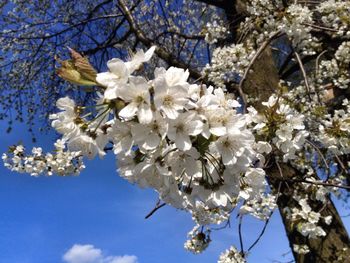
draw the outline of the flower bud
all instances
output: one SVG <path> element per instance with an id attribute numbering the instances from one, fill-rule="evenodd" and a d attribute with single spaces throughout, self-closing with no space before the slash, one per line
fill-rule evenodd
<path id="1" fill-rule="evenodd" d="M 74 50 L 69 48 L 71 54 L 71 59 L 63 61 L 57 60 L 62 66 L 56 70 L 57 74 L 62 78 L 72 83 L 85 86 L 93 86 L 98 85 L 96 81 L 97 72 L 91 65 L 86 57 L 84 57 L 80 54 Z"/>

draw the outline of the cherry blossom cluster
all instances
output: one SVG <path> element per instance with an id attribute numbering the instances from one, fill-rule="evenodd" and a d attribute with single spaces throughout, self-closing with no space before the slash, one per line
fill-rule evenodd
<path id="1" fill-rule="evenodd" d="M 214 208 L 210 208 L 203 203 L 199 201 L 196 207 L 196 210 L 192 211 L 191 212 L 193 221 L 197 223 L 196 224 L 204 226 L 205 225 L 209 225 L 213 223 L 220 224 L 224 222 L 229 220 L 230 216 L 230 215 L 229 211 L 221 210 L 223 209 Z"/>
<path id="2" fill-rule="evenodd" d="M 271 194 L 272 193 L 268 193 L 265 195 L 260 195 L 262 196 L 258 199 L 248 199 L 240 208 L 240 214 L 244 215 L 245 214 L 249 214 L 261 220 L 266 220 L 270 218 L 272 211 L 277 207 L 276 200 L 277 202 L 277 198 L 276 196 Z"/>
<path id="3" fill-rule="evenodd" d="M 265 107 L 262 114 L 260 114 L 253 109 L 249 109 L 251 117 L 256 124 L 252 129 L 256 130 L 257 135 L 269 138 L 270 142 L 281 152 L 284 162 L 297 158 L 296 153 L 302 150 L 306 139 L 309 135 L 309 132 L 305 130 L 304 119 L 304 115 L 300 113 L 288 104 L 286 100 L 276 95 L 272 95 L 267 102 L 262 103 Z M 262 152 L 270 153 L 272 148 L 267 142 L 261 142 Z"/>
<path id="4" fill-rule="evenodd" d="M 301 209 L 295 208 L 293 208 L 293 210 L 291 214 L 293 221 L 297 221 L 301 222 L 299 223 L 297 228 L 300 233 L 305 236 L 307 236 L 310 238 L 314 238 L 318 236 L 325 236 L 326 234 L 322 227 L 321 227 L 316 224 L 320 222 L 321 214 L 312 210 L 310 206 L 308 205 L 307 200 L 306 198 L 300 198 L 299 196 L 295 196 L 295 198 L 298 202 L 299 206 L 300 204 Z M 330 215 L 329 217 L 328 217 L 324 219 L 326 224 L 330 224 L 332 219 Z"/>
<path id="5" fill-rule="evenodd" d="M 350 9 L 350 3 L 347 1 L 333 0 L 329 0 L 321 3 L 317 6 L 316 10 L 321 18 L 323 26 L 333 29 L 330 33 L 334 36 L 343 36 L 350 37 L 350 33 L 349 29 L 350 23 L 349 19 Z"/>
<path id="6" fill-rule="evenodd" d="M 306 6 L 296 3 L 284 8 L 283 1 L 268 1 L 254 0 L 247 3 L 246 9 L 249 14 L 245 21 L 241 23 L 239 31 L 241 34 L 241 38 L 238 44 L 232 44 L 231 46 L 217 47 L 214 51 L 212 57 L 212 63 L 205 68 L 204 73 L 212 81 L 217 85 L 223 86 L 224 81 L 237 81 L 237 74 L 242 75 L 255 53 L 260 43 L 272 37 L 277 32 L 283 33 L 287 35 L 295 51 L 305 55 L 312 55 L 320 50 L 320 43 L 318 39 L 312 35 L 312 31 L 321 29 L 314 25 L 319 21 L 315 18 L 321 16 L 323 29 L 329 29 L 329 33 L 336 36 L 343 35 L 349 36 L 349 15 L 350 5 L 345 1 L 336 1 L 332 0 L 321 3 L 317 8 L 312 10 Z M 337 62 L 332 60 L 327 68 L 332 67 L 331 71 L 327 70 L 324 72 L 336 73 L 340 70 L 334 64 Z M 341 83 L 344 88 L 348 83 Z M 246 36 L 246 32 L 250 32 L 249 37 Z M 343 80 L 350 79 L 344 77 Z"/>
<path id="7" fill-rule="evenodd" d="M 275 207 L 274 199 L 266 195 L 267 183 L 265 177 L 263 153 L 269 152 L 271 147 L 267 142 L 256 142 L 253 133 L 248 127 L 253 122 L 250 116 L 238 113 L 239 103 L 221 89 L 188 83 L 189 72 L 172 66 L 168 69 L 157 68 L 154 73 L 154 79 L 150 80 L 136 74 L 144 62 L 150 59 L 155 49 L 153 46 L 147 52 L 139 51 L 127 62 L 117 59 L 112 59 L 107 64 L 109 71 L 98 74 L 96 79 L 104 89 L 96 103 L 94 109 L 79 106 L 69 97 L 60 98 L 57 102 L 58 112 L 51 115 L 52 125 L 63 137 L 62 142 L 77 156 L 85 156 L 91 159 L 97 155 L 103 157 L 109 147 L 117 156 L 117 165 L 120 176 L 142 187 L 150 187 L 156 190 L 163 201 L 175 207 L 189 211 L 197 225 L 189 235 L 190 239 L 184 247 L 195 253 L 199 253 L 210 244 L 209 231 L 204 231 L 203 227 L 212 224 L 219 224 L 228 220 L 231 212 L 237 205 L 244 203 L 244 213 L 250 213 L 260 218 L 266 218 Z M 69 168 L 59 173 L 70 172 Z"/>
<path id="8" fill-rule="evenodd" d="M 319 79 L 318 80 L 319 83 L 325 82 L 326 83 L 332 82 L 336 86 L 343 89 L 347 89 L 350 83 L 350 75 L 349 70 L 350 60 L 349 56 L 350 48 L 350 41 L 344 41 L 338 48 L 333 59 L 329 60 L 322 60 L 320 64 L 318 75 Z"/>
<path id="9" fill-rule="evenodd" d="M 299 170 L 313 172 L 313 163 L 316 157 L 318 163 L 318 167 L 324 169 L 327 174 L 331 172 L 328 164 L 334 162 L 337 167 L 336 176 L 327 179 L 337 180 L 333 183 L 340 184 L 343 179 L 342 173 L 347 173 L 349 166 L 348 162 L 341 162 L 338 156 L 347 156 L 350 151 L 349 131 L 350 129 L 349 125 L 350 115 L 349 117 L 350 108 L 348 99 L 340 100 L 338 108 L 331 111 L 327 111 L 327 103 L 333 99 L 325 89 L 320 91 L 317 91 L 324 86 L 315 79 L 309 91 L 303 85 L 297 87 L 283 95 L 284 101 L 289 101 L 289 105 L 299 112 L 303 118 L 309 136 L 304 138 L 303 148 L 306 152 L 298 151 L 295 156 L 298 158 L 292 159 L 292 163 Z M 291 103 L 296 100 L 299 104 Z M 315 156 L 312 158 L 309 156 Z"/>
<path id="10" fill-rule="evenodd" d="M 206 66 L 203 72 L 212 81 L 217 85 L 221 86 L 230 81 L 236 82 L 239 75 L 242 76 L 256 52 L 260 44 L 264 41 L 272 37 L 279 32 L 288 36 L 295 50 L 307 55 L 314 54 L 318 50 L 320 46 L 317 40 L 311 33 L 312 27 L 310 26 L 313 22 L 313 12 L 306 7 L 299 4 L 293 4 L 284 9 L 282 1 L 265 1 L 255 0 L 249 2 L 247 6 L 247 11 L 250 15 L 245 21 L 241 23 L 239 31 L 242 38 L 238 44 L 233 44 L 229 46 L 221 47 L 217 47 L 213 52 L 211 64 Z M 251 32 L 248 37 L 246 37 L 246 32 Z"/>
<path id="11" fill-rule="evenodd" d="M 217 86 L 222 87 L 226 85 L 224 84 L 233 80 L 237 80 L 237 77 L 243 75 L 251 60 L 254 56 L 256 52 L 254 45 L 249 41 L 239 44 L 233 44 L 229 46 L 218 47 L 213 51 L 212 60 L 210 66 L 209 64 L 204 68 L 203 73 L 207 75 L 210 80 L 214 82 Z"/>
<path id="12" fill-rule="evenodd" d="M 37 176 L 41 174 L 45 174 L 49 176 L 55 174 L 63 176 L 68 175 L 78 175 L 85 167 L 83 163 L 83 158 L 80 152 L 65 150 L 65 142 L 61 140 L 57 140 L 55 144 L 55 152 L 43 154 L 42 148 L 38 147 L 34 147 L 31 152 L 31 154 L 26 154 L 24 146 L 20 145 L 10 147 L 9 154 L 4 153 L 2 157 L 5 167 L 13 171 L 21 173 L 28 173 L 33 176 Z"/>
<path id="13" fill-rule="evenodd" d="M 306 55 L 313 55 L 320 45 L 318 42 L 317 38 L 312 36 L 311 33 L 313 21 L 313 13 L 308 7 L 297 4 L 292 4 L 287 8 L 286 13 L 283 17 L 281 21 L 278 21 L 278 25 L 277 27 L 281 32 L 285 32 L 291 41 L 294 48 L 302 53 Z"/>
<path id="14" fill-rule="evenodd" d="M 204 229 L 200 225 L 196 225 L 188 234 L 189 239 L 185 242 L 184 247 L 189 251 L 195 254 L 198 254 L 205 250 L 209 245 L 211 241 L 210 236 L 210 229 L 202 230 Z"/>
<path id="15" fill-rule="evenodd" d="M 350 138 L 349 140 L 350 132 L 350 105 L 348 100 L 344 98 L 342 105 L 345 106 L 344 109 L 335 110 L 333 114 L 328 114 L 324 116 L 324 118 L 319 126 L 319 131 L 318 138 L 322 144 L 327 150 L 328 154 L 333 155 L 344 155 L 350 153 Z"/>
<path id="16" fill-rule="evenodd" d="M 230 248 L 220 255 L 220 257 L 218 261 L 218 263 L 245 263 L 247 262 L 241 254 L 235 247 L 231 246 Z"/>
<path id="17" fill-rule="evenodd" d="M 108 108 L 103 104 L 97 107 L 97 115 L 92 120 L 80 115 L 83 109 L 75 105 L 74 101 L 68 97 L 58 99 L 56 105 L 62 111 L 55 114 L 50 114 L 51 123 L 52 127 L 56 129 L 57 132 L 62 134 L 62 137 L 69 150 L 78 151 L 83 155 L 91 159 L 98 154 L 101 157 L 105 155 L 104 146 L 108 143 L 108 138 L 105 131 L 109 125 L 106 121 L 108 116 Z M 102 123 L 105 125 L 100 125 Z"/>
<path id="18" fill-rule="evenodd" d="M 281 110 L 276 111 L 272 115 L 265 111 L 265 119 L 259 119 L 264 123 L 266 116 L 270 116 L 268 119 L 273 122 L 275 128 L 274 137 L 271 141 L 283 152 L 288 151 L 283 157 L 284 160 L 289 160 L 299 170 L 313 172 L 313 164 L 314 160 L 309 156 L 314 156 L 320 160 L 319 167 L 329 170 L 328 163 L 335 162 L 335 165 L 341 165 L 338 170 L 339 175 L 347 170 L 349 166 L 347 162 L 339 164 L 339 156 L 346 156 L 350 151 L 349 130 L 350 108 L 348 99 L 342 100 L 338 108 L 331 111 L 327 111 L 327 104 L 329 100 L 327 90 L 319 90 L 324 86 L 319 84 L 318 79 L 311 79 L 312 83 L 308 89 L 303 85 L 298 86 L 289 91 L 282 94 L 277 100 L 276 107 L 287 109 L 288 113 L 284 112 L 281 116 Z M 283 133 L 283 129 L 275 127 L 289 127 L 287 132 Z M 265 131 L 271 130 L 271 125 L 265 125 Z M 284 122 L 290 117 L 293 123 Z M 281 146 L 287 146 L 288 144 L 292 145 L 285 149 Z M 274 102 L 271 97 L 269 101 Z M 269 102 L 263 104 L 267 106 Z M 263 130 L 258 133 L 264 133 Z M 289 140 L 285 140 L 288 136 Z M 276 100 L 276 95 L 273 96 Z"/>
<path id="19" fill-rule="evenodd" d="M 213 22 L 209 22 L 206 24 L 205 31 L 205 41 L 210 44 L 214 44 L 218 42 L 221 39 L 225 39 L 229 33 L 228 29 L 227 28 L 222 20 L 214 20 Z"/>
<path id="20" fill-rule="evenodd" d="M 311 35 L 313 20 L 313 10 L 311 10 L 306 6 L 297 3 L 288 5 L 287 7 L 284 6 L 283 1 L 270 1 L 252 0 L 247 5 L 247 10 L 250 15 L 240 26 L 242 32 L 249 30 L 254 30 L 250 37 L 256 39 L 257 43 L 259 43 L 271 37 L 275 32 L 279 31 L 286 34 L 291 42 L 295 50 L 303 54 L 314 54 L 319 45 L 317 39 Z"/>
<path id="21" fill-rule="evenodd" d="M 330 215 L 323 218 L 321 214 L 322 208 L 318 211 L 313 211 L 310 205 L 310 202 L 320 202 L 325 204 L 326 200 L 325 197 L 330 191 L 322 186 L 316 186 L 308 184 L 302 184 L 296 188 L 303 187 L 305 191 L 303 191 L 303 197 L 298 193 L 298 189 L 294 189 L 294 199 L 297 203 L 297 206 L 295 206 L 291 209 L 286 207 L 283 212 L 287 214 L 287 218 L 293 222 L 293 225 L 297 230 L 300 233 L 304 236 L 312 239 L 313 238 L 321 237 L 326 235 L 326 233 L 322 227 L 332 224 L 332 216 Z M 302 245 L 294 244 L 293 250 L 297 253 L 301 254 L 305 254 L 309 253 L 309 249 L 307 245 Z M 315 196 L 314 194 L 315 187 L 317 189 L 317 193 Z"/>
<path id="22" fill-rule="evenodd" d="M 309 247 L 307 245 L 303 245 L 293 244 L 293 251 L 297 253 L 298 254 L 304 255 L 305 254 L 309 253 L 310 251 Z"/>
<path id="23" fill-rule="evenodd" d="M 144 77 L 129 75 L 140 66 L 133 66 L 136 61 L 148 61 L 152 49 L 144 53 L 138 52 L 130 62 L 114 59 L 108 63 L 109 72 L 98 74 L 97 81 L 106 87 L 102 98 L 117 115 L 110 121 L 101 124 L 102 127 L 108 124 L 105 135 L 113 144 L 114 153 L 118 155 L 117 160 L 119 174 L 131 182 L 143 187 L 152 187 L 158 192 L 162 200 L 175 207 L 190 210 L 197 222 L 209 224 L 221 222 L 228 217 L 227 212 L 232 210 L 241 200 L 260 199 L 266 188 L 265 173 L 263 169 L 254 167 L 254 163 L 264 157 L 255 150 L 256 146 L 253 134 L 247 127 L 249 120 L 244 115 L 237 113 L 236 109 L 240 104 L 225 94 L 222 89 L 187 83 L 189 72 L 171 66 L 168 70 L 159 67 L 155 72 L 155 79 L 147 81 Z"/>

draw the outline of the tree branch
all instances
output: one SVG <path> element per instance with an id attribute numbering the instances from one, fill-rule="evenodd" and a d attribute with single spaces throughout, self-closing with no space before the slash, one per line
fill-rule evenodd
<path id="1" fill-rule="evenodd" d="M 132 15 L 130 11 L 124 2 L 124 0 L 119 0 L 120 7 L 126 18 L 129 24 L 130 28 L 135 34 L 139 41 L 145 45 L 145 46 L 150 47 L 157 44 L 152 41 L 152 40 L 146 37 L 143 31 L 139 28 Z M 155 53 L 169 64 L 180 68 L 187 68 L 187 65 L 183 62 L 179 60 L 163 48 L 158 46 L 156 47 Z M 197 79 L 202 78 L 202 74 L 200 72 L 193 69 L 189 69 L 190 75 L 192 78 Z"/>
<path id="2" fill-rule="evenodd" d="M 195 1 L 210 5 L 220 8 L 224 9 L 225 8 L 226 8 L 228 3 L 232 1 L 233 2 L 235 1 L 233 0 L 229 1 L 225 0 L 195 0 Z"/>
<path id="3" fill-rule="evenodd" d="M 166 203 L 164 203 L 160 204 L 160 200 L 159 200 L 156 205 L 145 217 L 145 219 L 147 219 L 152 216 L 155 212 L 166 205 Z"/>

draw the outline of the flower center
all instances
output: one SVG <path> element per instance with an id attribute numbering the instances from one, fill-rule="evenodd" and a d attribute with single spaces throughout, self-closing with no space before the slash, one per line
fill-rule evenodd
<path id="1" fill-rule="evenodd" d="M 173 99 L 170 95 L 166 95 L 168 96 L 165 96 L 163 102 L 164 106 L 173 106 L 174 102 L 173 104 Z"/>
<path id="2" fill-rule="evenodd" d="M 181 133 L 184 132 L 184 125 L 182 124 L 180 124 L 176 126 L 176 131 L 177 133 Z"/>
<path id="3" fill-rule="evenodd" d="M 143 96 L 139 95 L 138 97 L 137 95 L 136 102 L 136 103 L 140 104 L 145 101 L 144 100 Z"/>
<path id="4" fill-rule="evenodd" d="M 231 143 L 227 140 L 226 140 L 222 143 L 225 148 L 230 148 L 231 147 Z"/>
<path id="5" fill-rule="evenodd" d="M 157 132 L 159 129 L 159 125 L 156 123 L 155 123 L 151 126 L 152 128 L 152 130 Z"/>

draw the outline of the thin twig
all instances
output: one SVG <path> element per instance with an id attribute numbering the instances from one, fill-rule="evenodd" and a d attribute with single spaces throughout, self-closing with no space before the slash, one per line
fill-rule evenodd
<path id="1" fill-rule="evenodd" d="M 322 26 L 314 24 L 306 23 L 301 23 L 302 25 L 309 26 L 316 29 L 321 30 L 333 32 L 339 32 L 339 30 L 332 28 Z"/>
<path id="2" fill-rule="evenodd" d="M 138 40 L 146 46 L 150 47 L 157 44 L 152 40 L 153 39 L 148 38 L 144 32 L 141 29 L 136 22 L 131 12 L 127 6 L 125 2 L 127 1 L 123 0 L 119 0 L 119 5 L 122 13 L 124 14 L 127 21 L 129 23 L 130 29 L 135 35 Z M 181 61 L 172 54 L 160 46 L 157 46 L 156 50 L 155 51 L 156 54 L 170 65 L 171 65 L 182 68 L 187 68 L 187 65 Z M 202 77 L 202 74 L 194 69 L 188 68 L 190 69 L 188 69 L 192 78 L 197 79 Z"/>
<path id="3" fill-rule="evenodd" d="M 145 217 L 145 219 L 147 219 L 152 216 L 155 212 L 166 205 L 166 203 L 164 203 L 160 204 L 160 200 L 159 199 L 156 205 Z"/>
<path id="4" fill-rule="evenodd" d="M 329 51 L 325 50 L 319 54 L 316 59 L 316 77 L 318 75 L 319 61 L 322 56 Z"/>
<path id="5" fill-rule="evenodd" d="M 282 179 L 281 181 L 293 183 L 306 183 L 315 185 L 319 185 L 333 187 L 341 188 L 343 189 L 350 190 L 350 186 L 348 185 L 337 184 L 333 183 L 323 182 L 316 181 L 312 181 L 305 179 Z"/>
<path id="6" fill-rule="evenodd" d="M 329 173 L 329 169 L 330 169 L 328 164 L 323 154 L 319 148 L 313 143 L 310 141 L 306 139 L 305 141 L 313 147 L 319 154 L 325 165 L 328 170 Z"/>
<path id="7" fill-rule="evenodd" d="M 347 173 L 348 175 L 348 172 L 344 164 L 340 159 L 338 155 L 335 155 L 335 156 L 343 171 Z"/>
<path id="8" fill-rule="evenodd" d="M 316 66 L 316 78 L 318 78 L 319 70 L 319 62 L 322 56 L 326 53 L 327 53 L 327 50 L 325 50 L 319 54 L 316 59 L 316 63 L 315 68 Z M 319 104 L 321 103 L 321 99 L 318 91 L 318 86 L 317 86 L 316 85 L 315 90 Z M 317 87 L 317 91 L 316 88 Z"/>
<path id="9" fill-rule="evenodd" d="M 254 242 L 248 249 L 247 251 L 249 252 L 259 241 L 262 237 L 265 231 L 270 220 L 271 216 L 273 212 L 272 212 L 270 216 L 265 222 L 264 226 L 261 232 L 258 237 Z"/>
<path id="10" fill-rule="evenodd" d="M 296 52 L 294 52 L 296 58 L 298 62 L 300 69 L 301 69 L 305 84 L 308 94 L 309 100 L 312 101 L 312 99 L 310 93 L 310 88 L 305 69 L 301 59 L 298 53 Z"/>
<path id="11" fill-rule="evenodd" d="M 215 231 L 224 229 L 228 227 L 230 227 L 230 219 L 228 219 L 225 224 L 225 225 L 222 226 L 217 228 L 211 228 L 211 230 L 215 230 Z"/>
<path id="12" fill-rule="evenodd" d="M 259 241 L 262 237 L 266 229 L 271 217 L 273 213 L 273 211 L 271 211 L 271 213 L 265 222 L 264 226 L 260 234 L 253 244 L 249 247 L 247 251 L 249 252 Z M 279 183 L 276 196 L 277 196 L 276 201 L 277 204 L 280 195 L 281 185 L 282 187 L 282 182 L 279 182 Z"/>
<path id="13" fill-rule="evenodd" d="M 350 186 L 346 185 L 337 184 L 324 182 L 311 181 L 305 180 L 301 182 L 312 184 L 319 185 L 327 186 L 336 187 L 344 189 L 350 190 Z"/>
<path id="14" fill-rule="evenodd" d="M 243 239 L 242 236 L 242 223 L 243 217 L 244 216 L 240 215 L 238 228 L 239 236 L 240 245 L 241 251 L 240 251 L 243 256 L 244 253 Z"/>
<path id="15" fill-rule="evenodd" d="M 279 171 L 281 178 L 282 176 L 283 181 L 287 181 L 286 180 L 283 175 L 282 169 L 281 168 L 277 160 L 275 160 L 276 165 Z M 287 182 L 286 183 L 286 187 L 287 185 L 288 190 L 290 190 L 290 188 Z"/>

